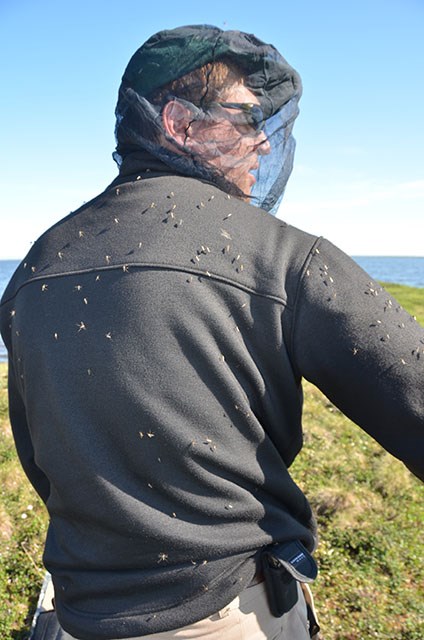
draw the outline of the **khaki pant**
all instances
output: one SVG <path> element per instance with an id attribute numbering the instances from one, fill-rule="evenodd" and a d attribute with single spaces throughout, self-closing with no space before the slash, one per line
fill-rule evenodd
<path id="1" fill-rule="evenodd" d="M 246 589 L 228 605 L 217 613 L 193 624 L 173 630 L 125 640 L 140 640 L 144 638 L 148 640 L 193 640 L 197 639 L 206 640 L 310 640 L 305 599 L 301 588 L 298 584 L 299 599 L 295 606 L 280 618 L 273 617 L 270 613 L 266 597 L 264 582 Z M 68 634 L 64 634 L 63 640 L 74 640 Z"/>

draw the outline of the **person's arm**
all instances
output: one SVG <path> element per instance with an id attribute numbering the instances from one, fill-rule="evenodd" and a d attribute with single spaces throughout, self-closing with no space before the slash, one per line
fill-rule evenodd
<path id="1" fill-rule="evenodd" d="M 24 403 L 21 396 L 17 379 L 16 380 L 13 364 L 9 358 L 8 374 L 9 396 L 9 415 L 18 455 L 23 468 L 31 483 L 44 502 L 46 502 L 50 493 L 50 485 L 48 479 L 42 471 L 37 465 L 34 458 L 34 450 L 28 425 Z"/>
<path id="2" fill-rule="evenodd" d="M 386 450 L 404 462 L 415 475 L 424 481 L 424 329 L 400 306 L 396 300 L 347 256 L 327 241 L 323 240 L 317 244 L 303 274 L 297 296 L 292 334 L 292 355 L 299 374 L 316 385 L 341 411 L 377 440 Z"/>

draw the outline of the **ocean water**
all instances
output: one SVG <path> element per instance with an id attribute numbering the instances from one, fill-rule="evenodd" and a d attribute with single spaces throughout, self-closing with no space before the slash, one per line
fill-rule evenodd
<path id="1" fill-rule="evenodd" d="M 424 288 L 424 257 L 388 257 L 366 256 L 353 256 L 353 258 L 374 280 Z M 0 296 L 1 296 L 11 276 L 20 262 L 16 260 L 0 260 Z M 0 337 L 0 361 L 5 361 L 7 358 L 6 350 Z"/>
<path id="2" fill-rule="evenodd" d="M 416 287 L 420 287 L 424 288 L 424 257 L 389 257 L 367 256 L 353 256 L 353 258 L 361 267 L 375 279 L 382 282 L 401 284 Z"/>
<path id="3" fill-rule="evenodd" d="M 15 260 L 0 260 L 0 298 L 1 298 L 10 278 L 17 267 L 21 261 Z M 7 360 L 7 353 L 3 342 L 0 335 L 0 362 Z"/>

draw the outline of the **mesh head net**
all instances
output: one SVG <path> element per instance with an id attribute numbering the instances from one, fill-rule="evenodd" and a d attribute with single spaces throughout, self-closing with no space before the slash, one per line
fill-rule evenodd
<path id="1" fill-rule="evenodd" d="M 297 115 L 301 88 L 300 78 L 273 46 L 261 42 L 255 36 L 235 31 L 223 31 L 215 27 L 202 25 L 183 27 L 155 34 L 133 54 L 122 79 L 116 110 L 116 151 L 113 157 L 122 169 L 135 153 L 147 152 L 178 172 L 210 181 L 225 191 L 274 213 L 282 197 L 292 166 L 295 143 L 292 134 L 293 123 Z"/>

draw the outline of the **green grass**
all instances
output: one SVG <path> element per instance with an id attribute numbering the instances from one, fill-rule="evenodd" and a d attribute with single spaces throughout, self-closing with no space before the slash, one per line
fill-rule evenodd
<path id="1" fill-rule="evenodd" d="M 424 637 L 424 577 L 423 558 L 424 486 L 397 461 L 345 417 L 313 385 L 305 384 L 305 407 L 304 418 L 305 446 L 292 467 L 292 473 L 311 501 L 319 522 L 320 539 L 317 555 L 321 571 L 313 589 L 325 640 L 367 640 L 371 639 L 420 640 Z M 0 366 L 0 639 L 23 640 L 28 637 L 29 624 L 33 613 L 44 573 L 41 560 L 47 521 L 43 506 L 29 485 L 18 463 L 7 418 L 6 365 Z M 385 286 L 424 325 L 424 290 L 396 285 Z"/>
<path id="2" fill-rule="evenodd" d="M 320 574 L 314 586 L 314 592 L 318 607 L 325 640 L 360 640 L 374 638 L 404 640 L 422 640 L 424 630 L 424 572 L 422 559 L 424 555 L 423 535 L 424 509 L 423 505 L 424 487 L 402 464 L 387 453 L 368 436 L 341 414 L 316 388 L 308 384 L 305 388 L 306 401 L 304 422 L 305 444 L 303 451 L 292 466 L 292 474 L 307 495 L 317 515 L 319 525 L 320 541 L 316 555 L 320 568 Z"/>
<path id="3" fill-rule="evenodd" d="M 0 638 L 22 640 L 27 637 L 29 625 L 37 600 L 44 573 L 41 560 L 47 521 L 44 507 L 27 480 L 18 462 L 7 417 L 7 367 L 3 363 L 0 367 L 0 549 Z"/>
<path id="4" fill-rule="evenodd" d="M 424 326 L 424 288 L 416 288 L 402 285 L 387 283 L 381 283 L 402 305 L 411 315 L 415 316 L 419 323 Z"/>

